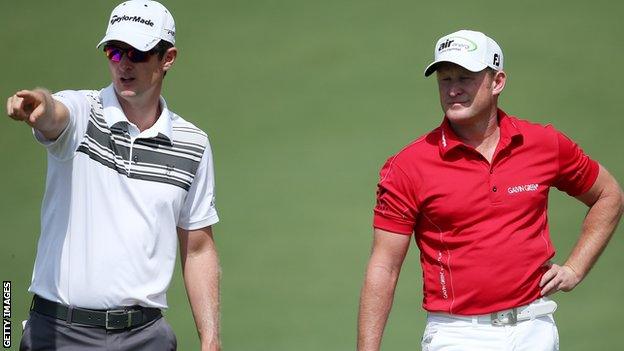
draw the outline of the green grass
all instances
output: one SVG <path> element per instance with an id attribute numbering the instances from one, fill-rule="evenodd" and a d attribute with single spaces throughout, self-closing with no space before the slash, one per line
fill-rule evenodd
<path id="1" fill-rule="evenodd" d="M 420 3 L 406 0 L 318 0 L 194 1 L 165 2 L 176 18 L 180 56 L 174 70 L 167 76 L 164 94 L 171 109 L 208 131 L 213 146 L 217 178 L 218 206 L 221 222 L 214 227 L 223 269 L 222 292 L 222 337 L 225 350 L 354 350 L 359 290 L 371 243 L 371 220 L 378 169 L 386 158 L 413 139 L 438 125 L 441 117 L 434 79 L 425 79 L 421 72 L 431 59 L 435 41 L 442 35 L 463 27 L 486 31 L 504 48 L 508 84 L 500 104 L 509 113 L 544 123 L 552 123 L 573 138 L 623 182 L 621 68 L 624 5 L 616 1 L 456 1 Z M 108 74 L 103 55 L 93 47 L 101 39 L 113 1 L 0 2 L 0 40 L 3 44 L 1 97 L 6 98 L 18 89 L 44 86 L 52 90 L 98 88 L 108 85 Z M 39 211 L 45 177 L 45 155 L 25 126 L 5 118 L 0 123 L 0 161 L 3 165 L 0 208 L 2 224 L 0 278 L 13 281 L 14 344 L 19 342 L 18 322 L 26 317 L 30 297 L 27 293 L 39 229 Z M 563 350 L 618 350 L 624 281 L 621 277 L 624 247 L 621 228 L 591 274 L 574 292 L 555 295 L 560 307 L 556 315 Z M 384 341 L 385 350 L 417 350 L 423 327 L 417 247 L 412 247 L 405 265 Z M 564 260 L 576 239 L 585 210 L 580 203 L 554 192 L 550 206 L 550 225 L 559 263 Z M 178 269 L 171 284 L 167 317 L 178 335 L 180 351 L 198 349 L 196 333 Z"/>

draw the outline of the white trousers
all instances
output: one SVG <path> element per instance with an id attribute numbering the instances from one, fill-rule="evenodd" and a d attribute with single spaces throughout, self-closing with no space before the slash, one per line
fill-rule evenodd
<path id="1" fill-rule="evenodd" d="M 478 319 L 462 318 L 433 314 L 429 314 L 421 345 L 423 351 L 532 351 L 559 351 L 559 340 L 558 331 L 552 314 L 547 315 L 524 321 L 519 321 L 514 325 L 508 325 L 496 326 Z"/>

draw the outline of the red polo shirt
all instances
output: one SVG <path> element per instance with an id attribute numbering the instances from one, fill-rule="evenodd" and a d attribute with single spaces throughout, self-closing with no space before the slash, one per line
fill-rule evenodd
<path id="1" fill-rule="evenodd" d="M 415 240 L 420 250 L 420 259 L 423 271 L 424 289 L 423 307 L 427 310 L 464 315 L 483 314 L 527 304 L 540 297 L 539 281 L 545 269 L 540 267 L 556 254 L 549 236 L 547 216 L 548 193 L 551 185 L 575 197 L 588 191 L 598 176 L 599 164 L 588 157 L 576 144 L 551 126 L 543 126 L 509 116 L 499 109 L 500 139 L 491 163 L 473 148 L 461 142 L 445 119 L 441 126 L 413 142 L 388 160 L 381 170 L 374 219 L 374 227 L 395 233 L 409 235 L 415 233 Z"/>

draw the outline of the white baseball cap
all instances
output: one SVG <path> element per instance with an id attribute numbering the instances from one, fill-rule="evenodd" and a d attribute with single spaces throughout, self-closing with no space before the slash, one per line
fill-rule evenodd
<path id="1" fill-rule="evenodd" d="M 108 24 L 107 30 L 103 39 L 98 43 L 97 47 L 101 46 L 103 43 L 114 40 L 124 42 L 141 51 L 148 51 L 154 47 L 161 39 L 169 42 L 175 45 L 175 23 L 172 15 L 163 5 L 156 1 L 144 0 L 131 0 L 122 3 L 113 9 Z"/>
<path id="2" fill-rule="evenodd" d="M 434 60 L 424 71 L 425 76 L 431 75 L 437 68 L 440 62 L 449 62 L 457 64 L 473 72 L 478 72 L 488 67 L 498 71 L 503 69 L 503 54 L 499 45 L 492 39 L 480 32 L 468 30 L 461 30 L 442 37 L 438 40 L 434 49 Z"/>

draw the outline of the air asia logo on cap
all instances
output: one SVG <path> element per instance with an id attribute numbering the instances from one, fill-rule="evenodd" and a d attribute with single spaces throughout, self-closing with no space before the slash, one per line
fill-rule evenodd
<path id="1" fill-rule="evenodd" d="M 127 21 L 137 22 L 140 23 L 153 27 L 155 25 L 154 24 L 150 18 L 146 20 L 139 16 L 130 16 L 124 15 L 120 17 L 121 16 L 114 15 L 111 19 L 110 24 L 112 25 L 118 22 Z"/>
<path id="2" fill-rule="evenodd" d="M 438 48 L 438 52 L 450 50 L 469 51 L 473 51 L 477 49 L 477 45 L 472 41 L 468 39 L 461 37 L 448 37 L 445 42 L 441 43 Z"/>

